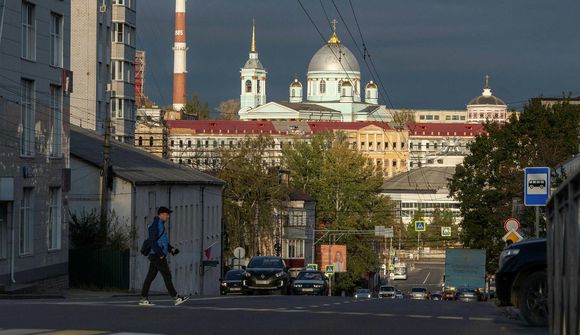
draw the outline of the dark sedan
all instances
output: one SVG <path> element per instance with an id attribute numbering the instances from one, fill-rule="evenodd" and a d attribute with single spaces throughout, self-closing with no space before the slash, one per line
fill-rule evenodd
<path id="1" fill-rule="evenodd" d="M 289 276 L 284 262 L 281 257 L 271 256 L 255 256 L 250 261 L 247 266 L 243 275 L 242 284 L 243 288 L 249 292 L 253 293 L 263 291 L 278 291 L 282 294 L 286 293 L 289 283 Z"/>
<path id="2" fill-rule="evenodd" d="M 292 294 L 299 295 L 328 295 L 328 280 L 324 273 L 317 271 L 301 271 L 298 275 L 292 284 L 291 289 Z"/>
<path id="3" fill-rule="evenodd" d="M 245 270 L 239 269 L 231 270 L 226 273 L 223 279 L 220 279 L 220 291 L 221 295 L 236 293 L 243 293 L 242 282 L 242 277 Z"/>

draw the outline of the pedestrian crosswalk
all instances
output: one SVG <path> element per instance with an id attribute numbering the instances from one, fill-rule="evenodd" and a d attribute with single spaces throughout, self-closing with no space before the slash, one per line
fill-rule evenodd
<path id="1" fill-rule="evenodd" d="M 131 332 L 115 332 L 99 330 L 90 330 L 68 329 L 63 330 L 49 329 L 0 329 L 0 335 L 162 335 L 160 334 L 145 333 Z"/>

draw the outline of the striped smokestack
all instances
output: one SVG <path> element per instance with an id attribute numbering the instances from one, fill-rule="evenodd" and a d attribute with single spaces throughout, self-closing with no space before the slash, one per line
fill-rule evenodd
<path id="1" fill-rule="evenodd" d="M 173 49 L 174 51 L 174 70 L 173 93 L 173 109 L 179 111 L 184 107 L 187 101 L 186 86 L 186 54 L 187 50 L 186 41 L 186 0 L 176 0 L 175 27 L 175 40 Z"/>

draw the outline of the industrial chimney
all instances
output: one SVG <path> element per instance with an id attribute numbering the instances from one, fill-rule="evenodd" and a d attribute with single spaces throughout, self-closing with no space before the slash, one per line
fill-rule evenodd
<path id="1" fill-rule="evenodd" d="M 186 76 L 187 72 L 186 65 L 186 55 L 187 51 L 186 40 L 186 0 L 176 0 L 175 27 L 175 38 L 173 50 L 174 50 L 174 70 L 173 93 L 173 109 L 176 111 L 180 111 L 185 105 L 187 101 L 186 86 Z"/>

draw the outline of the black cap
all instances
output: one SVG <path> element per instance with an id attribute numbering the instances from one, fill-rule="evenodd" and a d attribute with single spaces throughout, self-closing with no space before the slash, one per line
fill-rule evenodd
<path id="1" fill-rule="evenodd" d="M 168 213 L 168 214 L 172 213 L 172 209 L 171 211 L 169 208 L 161 206 L 160 208 L 159 206 L 158 212 L 157 210 L 158 215 L 162 213 Z"/>

